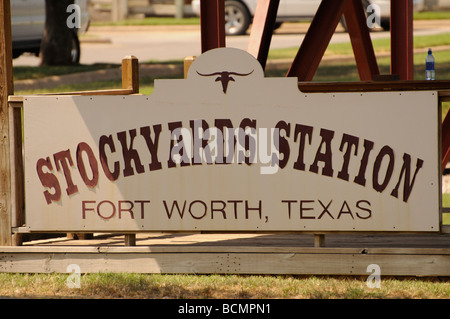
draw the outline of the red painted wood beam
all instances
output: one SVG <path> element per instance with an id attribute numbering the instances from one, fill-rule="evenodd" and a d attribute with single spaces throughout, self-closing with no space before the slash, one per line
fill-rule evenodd
<path id="1" fill-rule="evenodd" d="M 260 63 L 264 70 L 266 64 L 271 41 L 274 28 L 280 0 L 258 0 L 250 34 L 249 43 L 248 42 L 247 52 L 253 55 Z"/>
<path id="2" fill-rule="evenodd" d="M 287 74 L 288 77 L 292 76 L 296 76 L 299 81 L 311 81 L 318 67 L 328 45 L 333 35 L 342 15 L 348 0 L 322 0 L 317 12 L 314 17 L 294 60 Z"/>
<path id="3" fill-rule="evenodd" d="M 442 139 L 441 143 L 442 147 L 442 170 L 444 170 L 447 164 L 450 160 L 450 112 L 447 112 L 442 124 Z"/>
<path id="4" fill-rule="evenodd" d="M 201 47 L 202 53 L 214 48 L 225 47 L 225 19 L 224 0 L 200 0 L 201 40 Z"/>
<path id="5" fill-rule="evenodd" d="M 413 43 L 413 0 L 396 0 L 394 1 L 390 1 L 391 5 L 391 23 L 390 21 L 391 29 L 391 74 L 397 74 L 400 76 L 400 80 L 414 80 Z"/>
<path id="6" fill-rule="evenodd" d="M 362 81 L 372 81 L 374 75 L 379 75 L 379 68 L 377 62 L 366 19 L 365 10 L 361 0 L 350 0 L 345 7 L 344 11 L 344 15 L 346 22 L 348 31 L 352 45 L 357 66 L 361 82 Z"/>

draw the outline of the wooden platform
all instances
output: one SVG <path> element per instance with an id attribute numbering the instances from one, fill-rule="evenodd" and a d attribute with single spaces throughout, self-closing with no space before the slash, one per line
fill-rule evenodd
<path id="1" fill-rule="evenodd" d="M 66 273 L 69 265 L 74 264 L 78 265 L 82 273 L 105 272 L 171 273 L 222 274 L 286 274 L 309 275 L 370 275 L 366 268 L 371 264 L 377 264 L 381 270 L 381 276 L 450 276 L 450 234 L 427 234 L 419 235 L 397 234 L 370 235 L 366 234 L 349 235 L 337 234 L 326 235 L 324 247 L 314 247 L 314 236 L 310 234 L 214 234 L 151 233 L 136 235 L 136 246 L 124 246 L 124 236 L 100 234 L 89 240 L 70 240 L 65 237 L 28 242 L 19 247 L 0 247 L 0 272 L 41 273 Z"/>

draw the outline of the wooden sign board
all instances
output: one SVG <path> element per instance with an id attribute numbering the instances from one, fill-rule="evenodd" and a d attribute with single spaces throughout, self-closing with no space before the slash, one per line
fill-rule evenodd
<path id="1" fill-rule="evenodd" d="M 409 92 L 305 94 L 298 90 L 296 78 L 266 78 L 258 62 L 246 52 L 236 49 L 222 48 L 206 52 L 193 63 L 186 79 L 156 80 L 154 93 L 150 95 L 118 96 L 29 96 L 24 99 L 25 170 L 26 196 L 26 224 L 30 231 L 234 231 L 439 231 L 439 204 L 438 113 L 436 92 Z"/>

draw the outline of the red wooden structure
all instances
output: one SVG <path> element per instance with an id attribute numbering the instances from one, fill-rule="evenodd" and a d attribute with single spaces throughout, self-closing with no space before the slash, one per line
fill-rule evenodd
<path id="1" fill-rule="evenodd" d="M 299 86 L 302 91 L 353 91 L 388 90 L 450 90 L 450 81 L 414 81 L 413 46 L 413 0 L 399 0 L 391 1 L 391 76 L 399 81 L 378 82 L 380 73 L 366 21 L 366 17 L 361 0 L 322 0 L 320 5 L 303 40 L 286 76 L 296 76 L 299 81 Z M 342 15 L 344 15 L 347 25 L 361 82 L 324 84 L 316 84 L 311 82 Z M 265 67 L 280 0 L 258 0 L 257 6 L 250 34 L 250 38 L 247 51 L 255 57 Z M 202 52 L 212 49 L 225 46 L 224 0 L 201 0 L 201 34 Z M 444 169 L 450 158 L 450 116 L 446 115 L 442 125 L 442 168 Z M 448 94 L 442 92 L 440 101 L 448 100 Z"/>

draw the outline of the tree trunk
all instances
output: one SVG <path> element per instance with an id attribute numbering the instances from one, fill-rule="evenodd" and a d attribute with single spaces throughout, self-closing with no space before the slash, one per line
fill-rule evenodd
<path id="1" fill-rule="evenodd" d="M 71 12 L 66 12 L 69 5 L 74 3 L 74 0 L 45 0 L 46 8 L 46 19 L 43 37 L 41 44 L 41 65 L 69 65 L 73 64 L 73 61 L 71 53 L 74 31 L 67 26 L 67 20 Z"/>

